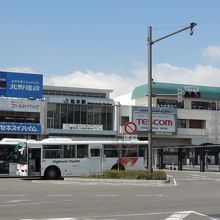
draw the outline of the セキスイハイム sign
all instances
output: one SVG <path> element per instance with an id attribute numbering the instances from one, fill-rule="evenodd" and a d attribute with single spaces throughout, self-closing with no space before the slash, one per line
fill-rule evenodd
<path id="1" fill-rule="evenodd" d="M 0 96 L 7 97 L 25 98 L 42 99 L 43 81 L 43 75 L 39 74 L 22 73 L 12 72 L 1 72 L 0 70 Z"/>
<path id="2" fill-rule="evenodd" d="M 15 133 L 40 133 L 41 131 L 41 125 L 39 124 L 33 124 L 29 123 L 31 124 L 23 123 L 25 124 L 21 123 L 0 123 L 0 132 Z"/>
<path id="3" fill-rule="evenodd" d="M 172 134 L 176 133 L 176 109 L 166 108 L 153 108 L 152 115 L 152 130 L 154 133 L 163 134 Z M 136 124 L 137 128 L 137 132 L 141 132 L 149 130 L 148 129 L 148 111 L 147 107 L 143 107 L 133 106 L 132 109 L 132 121 Z"/>

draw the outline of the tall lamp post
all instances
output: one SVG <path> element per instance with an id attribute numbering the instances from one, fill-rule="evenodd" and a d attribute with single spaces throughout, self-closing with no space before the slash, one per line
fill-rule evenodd
<path id="1" fill-rule="evenodd" d="M 186 27 L 181 29 L 162 37 L 155 40 L 152 40 L 152 28 L 150 25 L 148 28 L 148 39 L 147 37 L 148 45 L 148 169 L 151 174 L 153 172 L 152 163 L 152 45 L 155 43 L 174 35 L 184 31 L 188 29 L 190 29 L 190 35 L 193 35 L 193 28 L 198 24 L 193 22 L 188 26 Z"/>

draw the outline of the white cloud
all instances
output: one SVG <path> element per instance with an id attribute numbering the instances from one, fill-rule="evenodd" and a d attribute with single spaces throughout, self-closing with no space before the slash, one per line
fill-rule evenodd
<path id="1" fill-rule="evenodd" d="M 86 72 L 76 71 L 74 72 L 66 75 L 60 76 L 48 77 L 44 77 L 44 83 L 47 85 L 65 86 L 74 87 L 95 88 L 100 89 L 107 89 L 114 90 L 112 94 L 113 97 L 116 96 L 127 93 L 132 91 L 134 87 L 144 83 L 142 75 L 141 70 L 137 71 L 136 71 L 131 75 L 122 75 L 114 73 L 110 74 L 107 74 L 102 72 L 84 71 Z"/>
<path id="2" fill-rule="evenodd" d="M 54 76 L 49 77 L 46 75 L 44 75 L 44 85 L 50 85 L 63 86 L 89 88 L 106 89 L 113 90 L 112 97 L 120 96 L 121 95 L 132 92 L 135 87 L 147 83 L 147 66 L 139 62 L 135 62 L 134 69 L 132 74 L 122 75 L 123 74 L 114 73 L 108 74 L 103 72 L 83 71 L 76 71 L 72 73 L 64 75 Z M 213 86 L 220 87 L 220 69 L 217 68 L 211 65 L 197 65 L 193 68 L 178 67 L 167 63 L 164 63 L 153 66 L 153 78 L 155 82 L 176 83 L 180 84 L 199 85 Z M 11 68 L 0 68 L 0 70 L 5 71 L 11 71 L 22 72 L 35 73 L 34 69 L 27 67 L 13 67 Z"/>
<path id="3" fill-rule="evenodd" d="M 194 85 L 215 86 L 220 87 L 220 69 L 214 67 L 210 65 L 200 65 L 200 64 L 191 69 L 186 68 L 182 67 L 176 67 L 169 64 L 158 64 L 154 69 L 154 81 L 158 81 L 162 82 L 173 83 L 187 84 Z"/>
<path id="4" fill-rule="evenodd" d="M 84 71 L 86 72 L 76 71 L 67 75 L 48 77 L 44 77 L 44 83 L 47 85 L 55 85 L 59 86 L 80 87 L 89 88 L 108 89 L 113 90 L 112 97 L 113 97 L 132 92 L 135 87 L 143 84 L 147 83 L 147 67 L 143 65 L 138 64 L 136 69 L 133 71 L 131 75 L 122 75 L 114 73 L 108 74 L 102 72 Z M 214 67 L 210 65 L 198 65 L 193 68 L 188 68 L 173 66 L 170 64 L 165 63 L 163 64 L 159 64 L 153 67 L 153 78 L 155 82 L 176 83 L 180 84 L 199 85 L 215 86 L 220 87 L 220 69 Z"/>
<path id="5" fill-rule="evenodd" d="M 216 46 L 218 45 L 214 46 L 209 46 L 203 50 L 203 53 L 202 53 L 204 57 L 211 61 L 220 61 L 220 46 Z"/>

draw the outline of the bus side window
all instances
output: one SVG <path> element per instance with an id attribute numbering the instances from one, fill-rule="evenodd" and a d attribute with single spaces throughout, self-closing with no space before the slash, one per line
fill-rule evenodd
<path id="1" fill-rule="evenodd" d="M 57 151 L 59 150 L 44 150 L 43 153 L 43 158 L 45 159 L 49 158 L 47 159 L 52 158 L 62 158 L 62 154 L 61 150 Z"/>
<path id="2" fill-rule="evenodd" d="M 43 158 L 45 159 L 49 158 L 47 159 L 52 158 L 62 158 L 62 146 L 60 145 L 44 145 L 43 148 Z"/>
<path id="3" fill-rule="evenodd" d="M 138 147 L 136 146 L 132 146 L 126 147 L 128 146 L 123 146 L 122 149 L 122 156 L 125 157 L 136 157 L 138 156 L 137 152 L 138 154 Z"/>
<path id="4" fill-rule="evenodd" d="M 108 145 L 104 145 L 104 154 L 106 158 L 111 158 L 118 157 L 119 155 L 119 151 L 118 147 L 119 148 L 118 146 Z"/>
<path id="5" fill-rule="evenodd" d="M 88 157 L 88 145 L 77 145 L 77 158 L 83 158 Z"/>
<path id="6" fill-rule="evenodd" d="M 64 158 L 75 158 L 75 145 L 63 145 L 64 153 Z"/>
<path id="7" fill-rule="evenodd" d="M 139 155 L 137 156 L 141 157 L 145 157 L 145 151 L 147 150 L 147 146 L 139 146 Z"/>
<path id="8" fill-rule="evenodd" d="M 93 157 L 100 157 L 100 149 L 90 149 L 90 156 Z"/>

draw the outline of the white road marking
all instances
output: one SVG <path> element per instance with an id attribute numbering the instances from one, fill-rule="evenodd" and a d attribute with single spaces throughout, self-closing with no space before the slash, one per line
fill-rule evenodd
<path id="1" fill-rule="evenodd" d="M 22 220 L 78 220 L 83 218 L 44 218 L 42 219 L 19 219 Z M 86 218 L 83 220 L 94 220 L 96 219 Z M 118 220 L 116 219 L 101 219 L 104 220 Z"/>
<path id="2" fill-rule="evenodd" d="M 177 185 L 177 183 L 175 179 L 173 179 L 173 183 L 176 187 Z"/>
<path id="3" fill-rule="evenodd" d="M 182 220 L 186 217 L 192 213 L 192 211 L 184 211 L 180 212 L 176 212 L 172 214 L 172 215 L 165 219 L 166 220 Z"/>
<path id="4" fill-rule="evenodd" d="M 177 186 L 177 183 L 175 179 L 174 180 L 172 175 L 167 175 L 169 178 L 171 183 L 172 181 L 173 185 Z"/>
<path id="5" fill-rule="evenodd" d="M 172 214 L 172 215 L 165 219 L 163 220 L 182 220 L 191 214 L 193 214 L 209 218 L 211 220 L 217 220 L 219 219 L 212 218 L 207 215 L 197 212 L 193 211 L 179 211 Z"/>
<path id="6" fill-rule="evenodd" d="M 100 197 L 116 197 L 120 195 L 108 194 L 100 194 L 95 196 Z"/>
<path id="7" fill-rule="evenodd" d="M 71 197 L 73 195 L 67 195 L 63 194 L 65 195 L 60 194 L 56 194 L 54 195 L 47 195 L 50 197 Z"/>
<path id="8" fill-rule="evenodd" d="M 164 196 L 160 194 L 150 195 L 146 195 L 142 194 L 144 195 L 135 195 L 138 197 L 161 197 Z"/>
<path id="9" fill-rule="evenodd" d="M 49 202 L 37 202 L 29 203 L 31 202 L 26 203 L 22 203 L 10 204 L 0 205 L 0 207 L 11 207 L 22 206 L 35 205 L 39 205 L 43 204 L 54 203 L 51 201 L 47 201 Z"/>
<path id="10" fill-rule="evenodd" d="M 19 219 L 22 220 L 78 220 L 75 218 L 42 218 L 40 219 Z"/>
<path id="11" fill-rule="evenodd" d="M 7 203 L 13 203 L 26 202 L 30 200 L 11 200 L 9 201 L 4 202 Z"/>
<path id="12" fill-rule="evenodd" d="M 27 195 L 0 195 L 2 197 L 17 197 L 15 196 L 21 197 L 25 197 Z"/>

